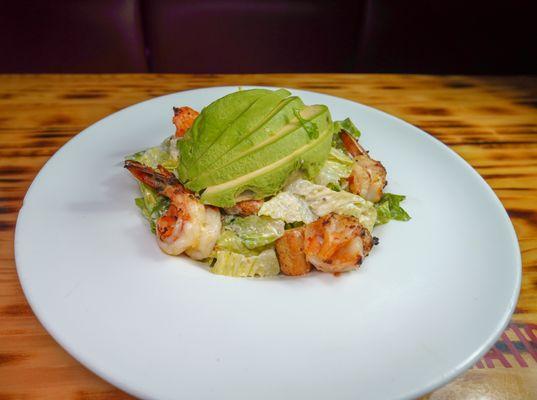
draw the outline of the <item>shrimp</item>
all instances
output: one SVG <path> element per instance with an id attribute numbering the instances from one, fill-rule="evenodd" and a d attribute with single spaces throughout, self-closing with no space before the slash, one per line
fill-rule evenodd
<path id="1" fill-rule="evenodd" d="M 366 150 L 347 132 L 342 130 L 339 134 L 346 149 L 354 158 L 354 162 L 351 173 L 348 179 L 350 191 L 374 203 L 379 202 L 382 196 L 383 190 L 387 183 L 386 174 L 386 170 L 380 162 L 371 158 Z"/>
<path id="2" fill-rule="evenodd" d="M 178 255 L 185 252 L 192 258 L 198 260 L 207 258 L 213 249 L 221 229 L 220 213 L 218 209 L 201 204 L 191 191 L 186 189 L 173 174 L 160 165 L 155 170 L 138 162 L 131 160 L 126 160 L 125 166 L 135 178 L 154 189 L 160 194 L 169 198 L 171 202 L 169 207 L 165 214 L 156 221 L 156 232 L 157 242 L 162 251 L 171 255 Z"/>
<path id="3" fill-rule="evenodd" d="M 192 125 L 200 113 L 189 107 L 185 106 L 183 107 L 173 107 L 174 115 L 172 120 L 174 125 L 176 126 L 176 130 L 175 137 L 183 137 L 186 132 Z"/>
<path id="4" fill-rule="evenodd" d="M 304 252 L 304 227 L 297 228 L 291 229 L 285 231 L 283 236 L 276 240 L 275 247 L 280 266 L 281 272 L 286 275 L 296 276 L 300 275 L 304 275 L 310 272 L 311 268 L 311 264 L 306 259 Z"/>
<path id="5" fill-rule="evenodd" d="M 245 200 L 237 203 L 232 207 L 225 208 L 224 210 L 227 214 L 244 216 L 253 215 L 257 214 L 263 204 L 263 200 Z"/>
<path id="6" fill-rule="evenodd" d="M 199 260 L 207 258 L 211 253 L 220 234 L 222 225 L 220 212 L 218 208 L 209 206 L 205 206 L 205 219 L 202 224 L 199 239 L 197 246 L 191 248 L 186 250 L 187 255 L 194 259 Z"/>
<path id="7" fill-rule="evenodd" d="M 305 226 L 304 239 L 304 251 L 306 259 L 309 262 L 317 269 L 321 271 L 334 273 L 347 271 L 359 267 L 372 248 L 374 240 L 368 230 L 363 227 L 355 217 L 331 213 Z"/>

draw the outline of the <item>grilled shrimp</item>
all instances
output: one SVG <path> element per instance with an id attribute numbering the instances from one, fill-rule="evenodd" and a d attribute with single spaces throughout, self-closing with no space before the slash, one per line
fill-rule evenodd
<path id="1" fill-rule="evenodd" d="M 372 202 L 376 203 L 381 200 L 383 190 L 387 183 L 386 175 L 386 171 L 383 165 L 378 161 L 370 158 L 367 151 L 360 146 L 354 137 L 345 131 L 341 131 L 339 134 L 346 149 L 354 157 L 354 162 L 351 173 L 348 179 L 350 191 Z"/>
<path id="2" fill-rule="evenodd" d="M 186 132 L 192 125 L 196 118 L 198 117 L 199 113 L 190 107 L 185 106 L 183 107 L 173 107 L 174 112 L 173 123 L 176 127 L 175 137 L 183 137 Z"/>
<path id="3" fill-rule="evenodd" d="M 224 209 L 227 214 L 244 216 L 253 215 L 257 214 L 263 204 L 263 200 L 245 200 L 235 204 L 233 207 L 229 207 Z"/>
<path id="4" fill-rule="evenodd" d="M 172 255 L 178 255 L 185 252 L 192 258 L 199 259 L 207 258 L 213 249 L 221 229 L 220 213 L 218 209 L 201 204 L 197 198 L 181 184 L 173 174 L 159 165 L 156 170 L 132 160 L 126 160 L 125 166 L 135 178 L 154 189 L 160 194 L 169 198 L 171 202 L 169 207 L 165 214 L 156 221 L 156 236 L 159 247 L 166 253 Z"/>
<path id="5" fill-rule="evenodd" d="M 331 213 L 305 226 L 304 239 L 304 250 L 307 261 L 311 263 L 317 269 L 321 271 L 334 273 L 347 271 L 359 267 L 372 248 L 374 241 L 369 231 L 362 226 L 355 217 Z"/>
<path id="6" fill-rule="evenodd" d="M 276 240 L 275 244 L 275 248 L 279 262 L 281 271 L 283 274 L 293 276 L 304 275 L 310 272 L 311 268 L 311 264 L 306 259 L 304 252 L 304 227 L 297 228 L 286 230 L 283 236 Z"/>
<path id="7" fill-rule="evenodd" d="M 199 239 L 197 245 L 186 250 L 187 255 L 194 259 L 199 260 L 207 258 L 212 251 L 220 234 L 221 228 L 221 216 L 218 208 L 209 206 L 205 206 L 205 219 L 201 225 L 201 229 Z"/>

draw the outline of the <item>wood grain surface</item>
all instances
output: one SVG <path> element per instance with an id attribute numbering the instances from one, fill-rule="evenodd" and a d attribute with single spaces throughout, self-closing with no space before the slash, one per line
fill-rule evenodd
<path id="1" fill-rule="evenodd" d="M 83 367 L 54 342 L 35 318 L 22 292 L 15 269 L 13 239 L 17 214 L 28 187 L 39 170 L 51 155 L 74 135 L 98 120 L 129 105 L 161 95 L 193 88 L 224 85 L 268 85 L 307 89 L 351 99 L 377 108 L 399 117 L 425 130 L 451 147 L 474 167 L 492 187 L 508 211 L 517 232 L 522 253 L 523 267 L 522 289 L 511 329 L 482 362 L 451 383 L 424 398 L 431 399 L 524 399 L 537 398 L 537 274 L 537 77 L 484 77 L 404 75 L 332 75 L 324 74 L 280 75 L 0 75 L 0 399 L 107 399 L 130 398 Z"/>

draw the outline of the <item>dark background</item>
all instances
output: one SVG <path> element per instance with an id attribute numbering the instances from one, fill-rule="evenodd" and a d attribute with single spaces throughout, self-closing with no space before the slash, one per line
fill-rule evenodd
<path id="1" fill-rule="evenodd" d="M 212 73 L 283 72 L 379 72 L 457 74 L 532 74 L 536 72 L 536 14 L 531 1 L 431 0 L 380 0 L 334 1 L 264 0 L 250 1 L 228 0 L 70 0 L 52 1 L 0 0 L 0 73 L 82 72 L 99 73 L 138 72 Z"/>

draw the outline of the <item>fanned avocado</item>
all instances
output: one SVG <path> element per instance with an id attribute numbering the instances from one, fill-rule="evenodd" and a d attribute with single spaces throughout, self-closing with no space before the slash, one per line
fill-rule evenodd
<path id="1" fill-rule="evenodd" d="M 260 93 L 258 88 L 234 93 L 216 101 L 203 110 L 193 126 L 180 143 L 181 161 L 179 176 L 186 187 L 200 193 L 202 202 L 221 207 L 233 206 L 237 201 L 247 198 L 258 199 L 272 195 L 280 190 L 291 173 L 300 169 L 313 177 L 325 161 L 330 150 L 332 137 L 332 120 L 327 107 L 321 105 L 305 106 L 301 100 L 283 89 Z M 232 109 L 233 118 L 228 115 L 220 123 L 213 113 L 222 115 L 222 106 Z"/>
<path id="2" fill-rule="evenodd" d="M 257 170 L 259 165 L 269 165 L 281 159 L 282 155 L 289 154 L 311 142 L 308 132 L 297 118 L 293 117 L 288 123 L 282 126 L 276 131 L 269 131 L 265 136 L 264 140 L 256 140 L 241 152 L 229 152 L 222 158 L 223 162 L 212 165 L 209 172 L 202 174 L 188 184 L 193 190 L 197 190 L 226 182 Z M 301 110 L 300 114 L 306 121 L 316 124 L 318 128 L 329 124 L 330 120 L 327 116 L 327 108 L 323 106 L 309 106 Z"/>
<path id="3" fill-rule="evenodd" d="M 232 146 L 226 146 L 227 151 L 214 162 L 209 169 L 202 173 L 192 180 L 190 184 L 193 190 L 198 190 L 209 185 L 205 180 L 216 171 L 226 166 L 235 160 L 242 157 L 247 153 L 251 153 L 253 148 L 258 148 L 260 143 L 265 143 L 268 139 L 272 141 L 289 132 L 288 125 L 292 120 L 298 121 L 294 114 L 295 110 L 302 110 L 304 105 L 301 99 L 295 96 L 291 96 L 284 99 L 273 109 L 259 128 L 246 135 L 237 143 Z"/>
<path id="4" fill-rule="evenodd" d="M 290 95 L 290 92 L 284 89 L 279 89 L 260 96 L 219 134 L 211 145 L 196 162 L 191 172 L 206 172 L 208 168 L 212 168 L 213 163 L 221 158 L 227 159 L 227 152 L 251 133 L 263 127 L 273 116 L 273 114 L 282 100 Z M 296 108 L 302 108 L 304 104 L 300 103 Z M 191 178 L 195 177 L 192 173 Z"/>
<path id="5" fill-rule="evenodd" d="M 250 89 L 252 90 L 239 91 L 223 97 L 215 101 L 203 109 L 179 145 L 181 153 L 181 162 L 179 166 L 178 171 L 181 180 L 188 180 L 190 175 L 197 173 L 197 162 L 218 137 L 262 96 L 272 93 L 272 91 L 267 89 Z"/>

